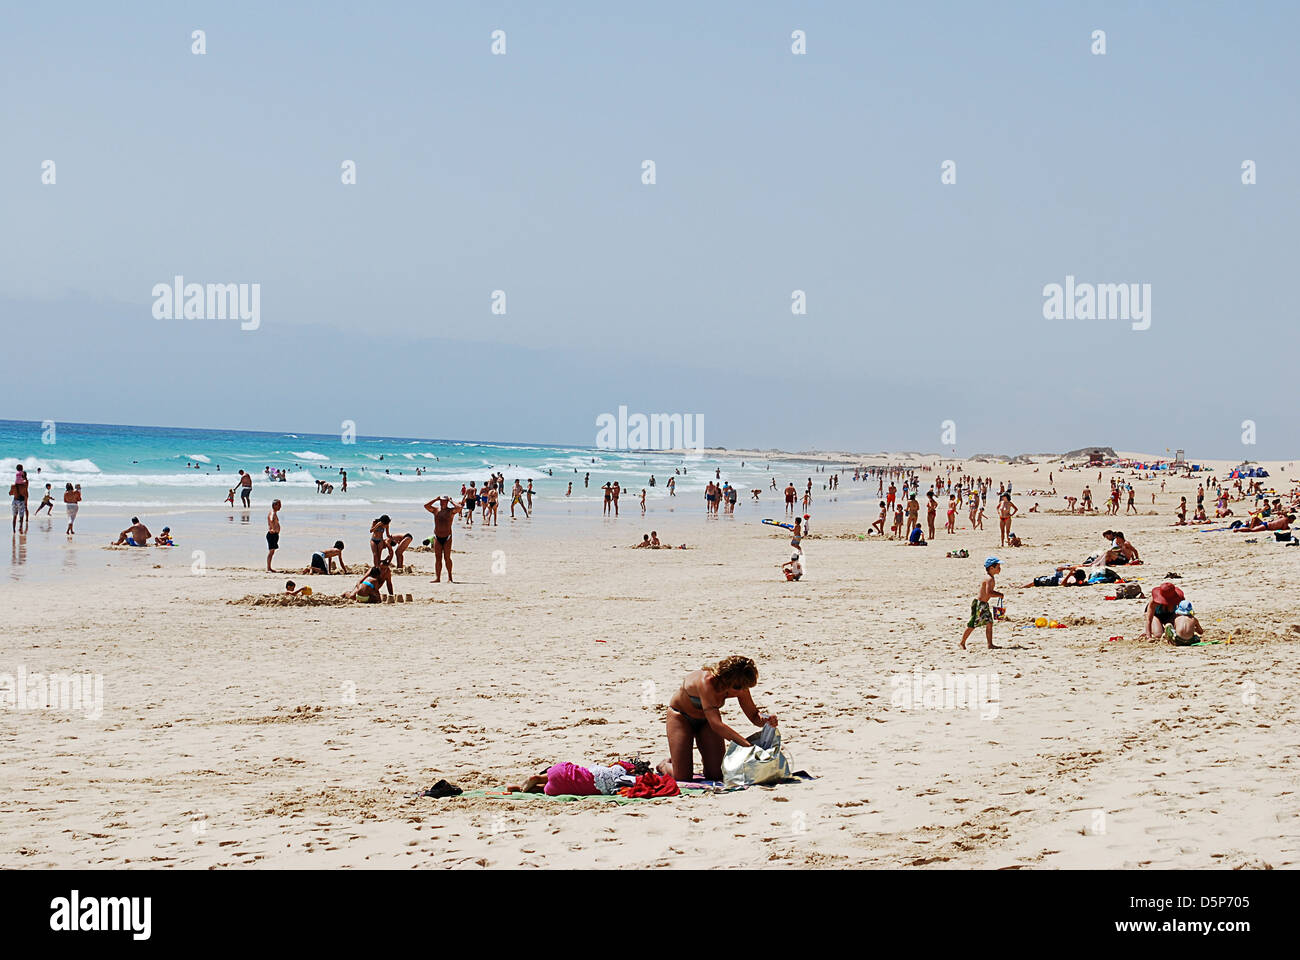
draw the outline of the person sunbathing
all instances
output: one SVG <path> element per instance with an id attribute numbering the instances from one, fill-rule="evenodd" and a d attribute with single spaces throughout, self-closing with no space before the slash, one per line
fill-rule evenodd
<path id="1" fill-rule="evenodd" d="M 1295 514 L 1289 514 L 1270 521 L 1264 521 L 1262 517 L 1257 515 L 1252 516 L 1248 523 L 1236 528 L 1231 532 L 1253 532 L 1283 530 L 1289 529 L 1291 523 L 1295 518 Z"/>
<path id="2" fill-rule="evenodd" d="M 553 764 L 537 775 L 528 777 L 520 784 L 508 785 L 505 792 L 542 793 L 548 796 L 588 796 L 617 794 L 620 786 L 627 785 L 636 777 L 650 772 L 651 766 L 649 762 L 634 758 L 630 760 L 619 760 L 611 762 L 608 766 L 596 765 L 586 767 L 569 762 Z"/>
<path id="3" fill-rule="evenodd" d="M 643 548 L 650 548 L 652 545 L 650 535 L 646 534 L 641 542 L 633 545 L 632 549 Z"/>
<path id="4" fill-rule="evenodd" d="M 1027 587 L 1068 586 L 1086 585 L 1088 577 L 1087 568 L 1070 564 L 1056 566 L 1054 574 L 1035 578 L 1031 583 L 1023 585 Z"/>

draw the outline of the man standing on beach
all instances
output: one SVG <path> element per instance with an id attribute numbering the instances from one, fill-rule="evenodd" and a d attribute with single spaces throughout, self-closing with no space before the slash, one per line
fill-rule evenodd
<path id="1" fill-rule="evenodd" d="M 245 508 L 251 506 L 251 498 L 252 476 L 241 469 L 239 471 L 241 488 L 240 493 L 242 504 Z"/>
<path id="2" fill-rule="evenodd" d="M 435 578 L 432 582 L 441 582 L 442 569 L 445 562 L 449 582 L 455 582 L 452 578 L 452 549 L 453 521 L 462 508 L 460 504 L 452 505 L 452 498 L 447 495 L 425 503 L 424 508 L 434 516 L 434 535 L 430 544 L 435 554 Z"/>
<path id="3" fill-rule="evenodd" d="M 515 519 L 515 507 L 518 506 L 524 510 L 526 518 L 530 516 L 530 512 L 524 504 L 523 497 L 524 491 L 522 485 L 518 479 L 516 479 L 512 488 L 511 511 L 511 518 Z M 608 499 L 610 495 L 607 483 L 606 488 L 606 509 L 608 509 Z"/>
<path id="4" fill-rule="evenodd" d="M 267 566 L 267 572 L 274 572 L 272 568 L 272 560 L 274 553 L 278 548 L 281 528 L 278 512 L 281 506 L 281 501 L 277 499 L 272 502 L 270 511 L 267 516 L 268 530 L 266 537 L 268 547 Z"/>

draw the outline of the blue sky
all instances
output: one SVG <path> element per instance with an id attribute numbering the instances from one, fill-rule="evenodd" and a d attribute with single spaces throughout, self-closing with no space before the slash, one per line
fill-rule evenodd
<path id="1" fill-rule="evenodd" d="M 706 442 L 733 446 L 937 450 L 942 420 L 956 421 L 959 453 L 1059 450 L 1092 443 L 1211 456 L 1292 457 L 1300 424 L 1292 400 L 1300 146 L 1295 5 L 1276 3 L 601 4 L 86 4 L 11 8 L 0 41 L 0 216 L 0 316 L 16 350 L 0 398 L 6 417 L 332 432 L 344 418 L 385 421 L 385 434 L 589 443 L 597 414 L 618 409 L 704 414 Z M 153 319 L 151 288 L 179 273 L 194 282 L 260 282 L 263 326 L 249 333 L 229 321 Z M 1070 274 L 1082 281 L 1151 283 L 1152 329 L 1134 332 L 1123 320 L 1044 321 L 1042 287 Z M 807 291 L 808 316 L 790 314 L 792 290 Z M 1257 422 L 1258 446 L 1241 446 L 1242 420 Z M 792 30 L 806 30 L 808 55 L 790 53 Z M 357 162 L 357 185 L 340 184 L 341 161 Z M 206 30 L 207 55 L 191 54 L 191 30 Z M 507 55 L 489 53 L 494 29 L 507 31 Z M 1090 53 L 1092 30 L 1106 30 L 1107 55 Z M 940 184 L 941 161 L 957 162 L 957 184 Z M 1257 162 L 1258 184 L 1241 185 L 1244 159 Z M 505 317 L 488 310 L 495 289 L 509 298 Z M 57 162 L 57 185 L 40 183 L 44 160 Z M 656 161 L 657 184 L 640 183 L 644 159 Z"/>

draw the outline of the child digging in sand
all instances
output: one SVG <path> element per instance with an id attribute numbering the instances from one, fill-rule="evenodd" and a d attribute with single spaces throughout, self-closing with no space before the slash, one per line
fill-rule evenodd
<path id="1" fill-rule="evenodd" d="M 995 556 L 985 560 L 986 577 L 981 583 L 978 595 L 971 603 L 971 614 L 967 627 L 962 636 L 960 646 L 965 651 L 967 638 L 982 625 L 985 629 L 988 649 L 1000 649 L 993 642 L 993 626 L 994 620 L 990 606 L 990 600 L 995 597 L 1003 598 L 1004 594 L 996 589 L 995 577 L 1001 570 L 1000 561 Z"/>

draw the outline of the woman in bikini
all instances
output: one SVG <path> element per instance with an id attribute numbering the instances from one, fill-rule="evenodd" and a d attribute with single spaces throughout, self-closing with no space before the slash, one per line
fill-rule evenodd
<path id="1" fill-rule="evenodd" d="M 392 519 L 387 515 L 383 515 L 373 521 L 370 529 L 372 554 L 372 561 L 375 566 L 379 565 L 381 557 L 381 552 L 386 547 L 391 535 L 389 531 L 389 525 Z"/>
<path id="2" fill-rule="evenodd" d="M 693 778 L 693 747 L 699 747 L 705 779 L 721 780 L 726 740 L 744 747 L 750 746 L 750 742 L 723 722 L 719 710 L 728 699 L 736 699 L 747 717 L 755 726 L 777 725 L 777 716 L 763 716 L 754 704 L 750 691 L 757 684 L 757 669 L 751 658 L 732 656 L 688 674 L 669 705 L 666 723 L 670 759 L 659 766 L 660 773 L 686 783 Z"/>
<path id="3" fill-rule="evenodd" d="M 345 592 L 343 596 L 348 599 L 354 599 L 364 603 L 382 603 L 381 586 L 386 584 L 389 596 L 393 596 L 393 589 L 391 577 L 391 569 L 388 561 L 384 560 L 371 568 L 361 579 L 352 591 Z"/>

